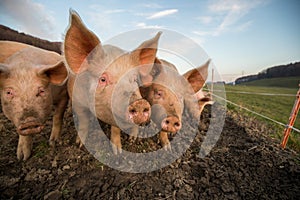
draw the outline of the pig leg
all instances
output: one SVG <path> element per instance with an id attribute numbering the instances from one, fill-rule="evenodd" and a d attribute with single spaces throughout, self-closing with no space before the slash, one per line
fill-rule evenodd
<path id="1" fill-rule="evenodd" d="M 58 141 L 60 137 L 61 133 L 62 126 L 63 122 L 63 118 L 65 111 L 67 107 L 68 102 L 68 98 L 66 96 L 65 98 L 61 98 L 63 99 L 55 106 L 55 111 L 53 117 L 53 124 L 51 133 L 49 141 L 50 145 L 54 147 L 55 145 L 55 141 Z"/>
<path id="2" fill-rule="evenodd" d="M 133 126 L 131 130 L 130 137 L 129 136 L 129 141 L 133 143 L 137 138 L 139 129 L 138 126 Z"/>
<path id="3" fill-rule="evenodd" d="M 19 160 L 23 159 L 24 161 L 28 159 L 30 157 L 32 148 L 32 137 L 30 136 L 25 136 L 19 135 L 19 138 L 17 150 L 17 157 Z"/>
<path id="4" fill-rule="evenodd" d="M 168 132 L 162 131 L 161 130 L 159 135 L 160 141 L 162 145 L 165 150 L 171 150 L 171 145 L 168 138 Z"/>
<path id="5" fill-rule="evenodd" d="M 116 156 L 117 155 L 119 151 L 120 155 L 122 152 L 121 138 L 120 133 L 121 135 L 121 131 L 118 127 L 112 126 L 111 127 L 111 139 L 113 152 Z"/>
<path id="6" fill-rule="evenodd" d="M 75 108 L 74 106 L 74 111 L 76 114 L 78 118 L 78 130 L 77 128 L 78 134 L 76 140 L 76 144 L 80 146 L 78 147 L 81 148 L 84 146 L 87 135 L 89 130 L 90 118 L 90 114 L 89 110 L 83 107 L 76 106 Z"/>

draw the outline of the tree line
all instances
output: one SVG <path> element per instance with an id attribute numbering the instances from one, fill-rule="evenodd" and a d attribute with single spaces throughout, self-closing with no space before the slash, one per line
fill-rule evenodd
<path id="1" fill-rule="evenodd" d="M 244 76 L 239 78 L 235 80 L 235 83 L 238 84 L 252 81 L 257 80 L 269 78 L 289 77 L 296 76 L 300 76 L 300 62 L 294 62 L 296 63 L 292 63 L 285 65 L 281 65 L 272 67 L 262 71 L 257 74 L 253 75 Z"/>
<path id="2" fill-rule="evenodd" d="M 37 47 L 47 50 L 54 51 L 60 54 L 61 54 L 61 42 L 52 42 L 45 40 L 29 35 L 25 34 L 26 33 L 21 33 L 10 28 L 0 24 L 0 40 L 4 40 L 13 41 L 24 43 Z"/>

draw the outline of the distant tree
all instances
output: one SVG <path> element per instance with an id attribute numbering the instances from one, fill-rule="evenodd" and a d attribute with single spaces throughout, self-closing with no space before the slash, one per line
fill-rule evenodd
<path id="1" fill-rule="evenodd" d="M 60 54 L 61 54 L 61 42 L 52 42 L 28 35 L 24 33 L 21 33 L 3 25 L 0 25 L 0 40 L 4 40 L 20 42 L 23 43 L 38 47 L 47 50 L 54 51 Z"/>
<path id="2" fill-rule="evenodd" d="M 241 77 L 235 80 L 235 83 L 238 84 L 252 81 L 261 79 L 270 78 L 288 77 L 293 76 L 300 76 L 300 62 L 295 62 L 297 63 L 292 63 L 285 65 L 276 66 L 269 68 L 266 69 L 256 75 L 252 75 L 246 76 Z"/>

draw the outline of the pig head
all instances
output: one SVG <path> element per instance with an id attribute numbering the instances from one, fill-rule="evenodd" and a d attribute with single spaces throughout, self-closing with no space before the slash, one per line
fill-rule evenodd
<path id="1" fill-rule="evenodd" d="M 55 105 L 55 113 L 53 122 L 53 126 L 50 138 L 50 143 L 58 139 L 61 130 L 62 116 L 68 101 L 65 83 L 67 76 L 67 70 L 62 60 L 62 57 L 56 53 L 33 47 L 28 45 L 5 41 L 0 43 L 0 54 L 5 55 L 10 55 L 5 51 L 12 49 L 17 50 L 0 65 L 0 79 L 1 99 L 2 109 L 6 117 L 12 121 L 16 127 L 18 135 L 20 135 L 17 153 L 18 158 L 26 160 L 30 156 L 31 146 L 31 136 L 41 132 L 44 127 L 44 123 L 52 111 L 52 105 Z M 23 46 L 24 48 L 19 49 L 18 46 Z"/>
<path id="2" fill-rule="evenodd" d="M 210 100 L 202 98 L 199 90 L 202 88 L 207 78 L 207 72 L 210 60 L 202 66 L 187 72 L 182 76 L 181 76 L 174 65 L 162 59 L 156 59 L 155 62 L 158 68 L 160 68 L 160 74 L 156 76 L 151 86 L 147 87 L 140 87 L 141 91 L 145 99 L 147 99 L 152 106 L 152 113 L 151 118 L 156 124 L 159 129 L 161 129 L 159 137 L 163 147 L 166 149 L 171 149 L 170 143 L 168 139 L 168 133 L 175 133 L 181 129 L 182 125 L 182 114 L 185 107 L 194 119 L 199 119 L 202 110 L 205 104 Z M 196 91 L 198 95 L 195 95 Z"/>
<path id="3" fill-rule="evenodd" d="M 70 12 L 70 24 L 65 37 L 64 46 L 64 52 L 65 60 L 71 72 L 68 85 L 68 90 L 73 104 L 77 105 L 72 107 L 77 116 L 78 114 L 78 125 L 77 130 L 83 141 L 89 129 L 88 114 L 90 112 L 97 116 L 97 118 L 106 123 L 112 125 L 111 132 L 111 137 L 114 153 L 121 152 L 120 127 L 123 129 L 134 128 L 134 133 L 136 130 L 136 125 L 141 125 L 149 121 L 151 112 L 150 105 L 144 98 L 143 100 L 138 88 L 142 85 L 151 83 L 153 76 L 156 72 L 153 65 L 156 54 L 158 41 L 160 32 L 153 38 L 144 42 L 137 48 L 131 52 L 127 52 L 117 47 L 109 45 L 102 45 L 97 36 L 85 27 L 79 16 L 74 12 Z"/>

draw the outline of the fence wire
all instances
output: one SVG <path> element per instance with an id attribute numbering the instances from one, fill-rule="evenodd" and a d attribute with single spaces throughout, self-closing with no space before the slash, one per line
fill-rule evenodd
<path id="1" fill-rule="evenodd" d="M 256 115 L 273 122 L 277 124 L 285 127 L 286 128 L 290 128 L 295 131 L 299 133 L 300 133 L 300 130 L 292 126 L 287 125 L 289 124 L 285 124 L 283 123 L 266 116 L 254 111 L 242 106 L 235 103 L 224 98 L 212 93 L 211 95 L 213 95 L 215 97 L 225 101 L 228 103 L 245 110 Z M 292 95 L 295 96 L 297 95 Z M 227 91 L 226 92 L 227 94 Z"/>
<path id="2" fill-rule="evenodd" d="M 255 95 L 270 96 L 284 96 L 291 97 L 295 97 L 298 95 L 292 94 L 288 94 L 272 93 L 255 93 L 251 92 L 237 91 L 227 91 L 226 89 L 226 93 L 230 93 L 243 94 Z M 225 92 L 222 90 L 214 90 L 214 92 Z M 210 91 L 207 89 L 202 89 L 205 91 Z"/>

